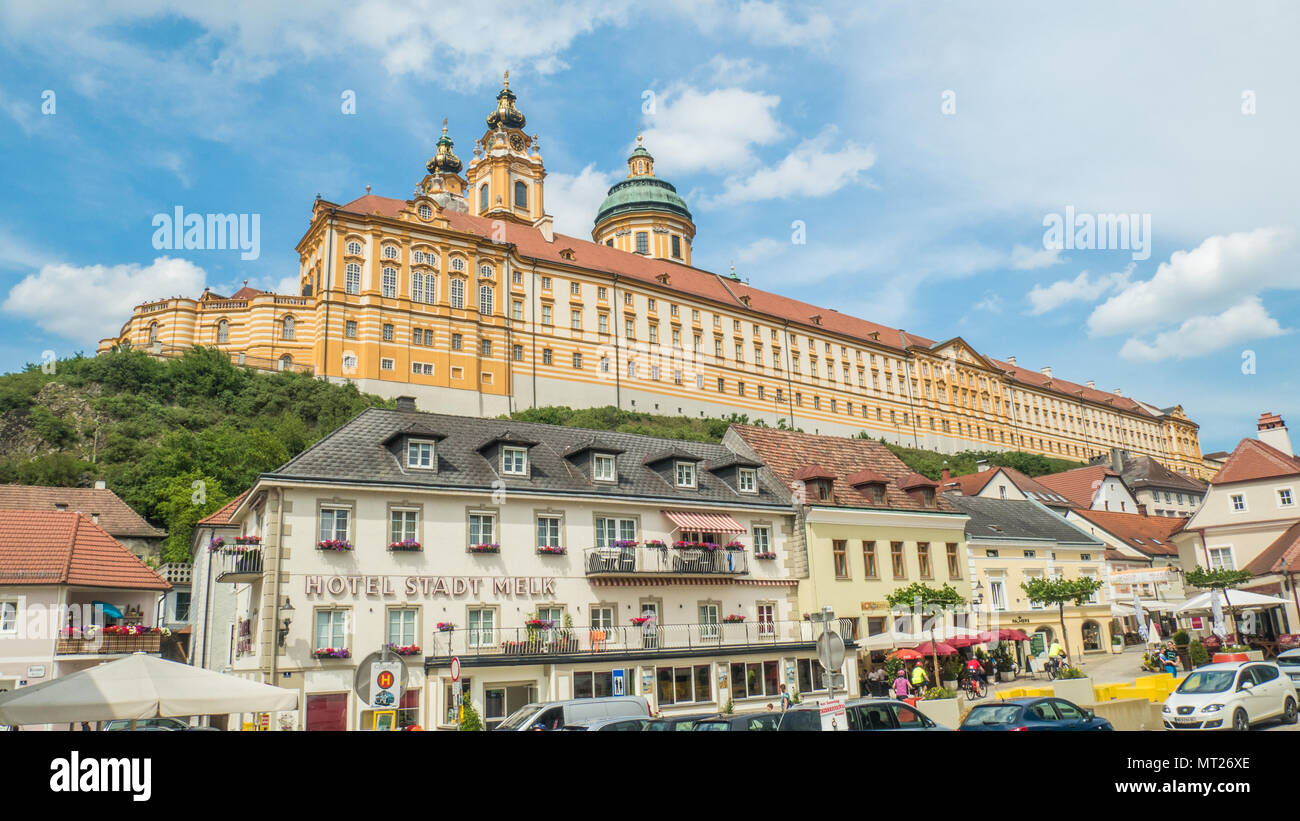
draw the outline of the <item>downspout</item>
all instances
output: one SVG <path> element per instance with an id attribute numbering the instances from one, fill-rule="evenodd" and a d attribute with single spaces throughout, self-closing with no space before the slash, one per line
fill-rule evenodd
<path id="1" fill-rule="evenodd" d="M 614 339 L 615 355 L 616 408 L 621 411 L 621 351 L 619 331 L 620 324 L 619 309 L 619 292 L 618 288 L 619 274 L 613 273 L 612 294 L 614 305 L 614 317 L 612 333 Z"/>
<path id="2" fill-rule="evenodd" d="M 533 289 L 532 305 L 533 309 L 530 321 L 532 386 L 531 407 L 536 410 L 537 404 L 537 357 L 536 344 L 537 326 L 539 321 L 537 300 L 539 292 L 536 269 L 537 262 L 535 258 L 532 265 L 531 274 Z"/>
<path id="3" fill-rule="evenodd" d="M 783 348 L 785 352 L 785 368 L 787 403 L 791 430 L 795 429 L 792 379 L 791 374 L 791 350 L 792 344 L 789 331 L 789 319 L 783 319 Z"/>
<path id="4" fill-rule="evenodd" d="M 212 620 L 210 612 L 211 588 L 212 551 L 209 550 L 205 559 L 206 570 L 205 577 L 204 616 L 204 623 L 202 627 L 203 652 L 200 666 L 207 670 L 207 665 L 210 641 L 210 628 Z"/>
<path id="5" fill-rule="evenodd" d="M 333 266 L 332 243 L 334 232 L 334 222 L 336 209 L 330 209 L 329 224 L 327 242 L 327 263 L 325 287 L 323 290 L 325 298 L 325 303 L 322 358 L 321 363 L 323 373 L 318 375 L 328 380 L 328 326 L 330 305 L 328 296 L 331 290 Z M 317 293 L 317 298 L 321 299 L 321 294 Z"/>
<path id="6" fill-rule="evenodd" d="M 276 504 L 276 561 L 273 580 L 273 597 L 271 617 L 271 635 L 272 643 L 269 684 L 274 684 L 276 673 L 278 669 L 278 657 L 280 649 L 278 640 L 279 618 L 278 614 L 280 605 L 279 600 L 281 584 L 284 544 L 283 507 L 284 503 L 282 490 L 278 488 L 272 488 Z"/>

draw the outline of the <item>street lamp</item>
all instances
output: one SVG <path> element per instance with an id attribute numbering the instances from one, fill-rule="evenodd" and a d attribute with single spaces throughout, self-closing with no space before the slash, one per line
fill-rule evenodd
<path id="1" fill-rule="evenodd" d="M 291 622 L 292 614 L 295 610 L 287 597 L 285 602 L 279 609 L 279 614 L 281 618 L 282 626 L 277 632 L 277 639 L 279 647 L 284 647 Z"/>

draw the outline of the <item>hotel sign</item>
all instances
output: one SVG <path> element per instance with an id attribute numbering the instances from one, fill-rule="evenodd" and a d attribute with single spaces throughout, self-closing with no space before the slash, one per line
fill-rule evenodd
<path id="1" fill-rule="evenodd" d="M 401 596 L 408 599 L 418 597 L 427 598 L 469 596 L 476 598 L 489 594 L 498 597 L 514 597 L 555 596 L 555 577 L 534 577 L 404 576 L 352 575 L 344 576 L 306 575 L 305 580 L 305 595 L 311 596 L 347 597 L 352 598 Z"/>

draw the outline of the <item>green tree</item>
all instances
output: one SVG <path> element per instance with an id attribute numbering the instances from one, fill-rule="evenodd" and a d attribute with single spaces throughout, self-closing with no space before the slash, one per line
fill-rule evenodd
<path id="1" fill-rule="evenodd" d="M 1224 600 L 1226 608 L 1232 621 L 1232 632 L 1238 632 L 1235 616 L 1235 610 L 1226 591 L 1237 587 L 1253 578 L 1253 574 L 1245 570 L 1223 569 L 1206 571 L 1198 565 L 1193 570 L 1185 573 L 1185 583 L 1203 589 L 1216 589 L 1224 591 Z"/>
<path id="2" fill-rule="evenodd" d="M 191 547 L 195 529 L 200 519 L 220 509 L 230 498 L 217 480 L 195 469 L 184 474 L 171 477 L 164 482 L 160 489 L 161 496 L 157 508 L 168 532 L 163 547 L 162 556 L 163 562 L 189 563 L 191 559 Z"/>
<path id="3" fill-rule="evenodd" d="M 1062 638 L 1068 661 L 1071 654 L 1064 619 L 1064 607 L 1068 602 L 1078 606 L 1084 605 L 1103 584 L 1098 580 L 1084 577 L 1074 579 L 1037 577 L 1021 583 L 1021 587 L 1031 601 L 1036 601 L 1057 606 Z"/>
<path id="4" fill-rule="evenodd" d="M 922 582 L 917 582 L 906 587 L 897 589 L 888 594 L 886 598 L 892 609 L 904 609 L 912 611 L 921 616 L 930 618 L 931 653 L 936 685 L 941 680 L 935 636 L 935 623 L 940 615 L 964 604 L 965 600 L 956 589 L 947 583 L 941 588 L 935 588 Z"/>
<path id="5" fill-rule="evenodd" d="M 473 705 L 472 700 L 466 696 L 463 699 L 463 719 L 457 728 L 461 731 L 483 731 L 485 728 L 478 712 Z"/>

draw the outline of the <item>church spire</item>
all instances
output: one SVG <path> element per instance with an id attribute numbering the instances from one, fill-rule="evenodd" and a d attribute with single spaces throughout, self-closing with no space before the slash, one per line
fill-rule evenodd
<path id="1" fill-rule="evenodd" d="M 515 107 L 516 96 L 509 88 L 509 72 L 505 71 L 503 82 L 503 87 L 497 96 L 497 106 L 491 114 L 486 119 L 487 126 L 491 129 L 499 127 L 521 129 L 525 127 L 526 121 L 525 115 Z"/>
<path id="2" fill-rule="evenodd" d="M 448 135 L 447 119 L 444 118 L 441 137 L 437 142 L 437 147 L 435 155 L 426 166 L 427 170 L 430 174 L 445 173 L 457 174 L 462 168 L 461 160 L 453 153 L 453 142 Z"/>

